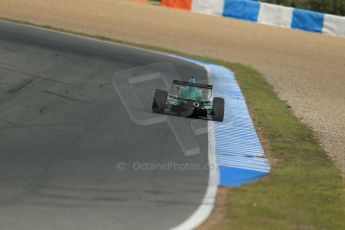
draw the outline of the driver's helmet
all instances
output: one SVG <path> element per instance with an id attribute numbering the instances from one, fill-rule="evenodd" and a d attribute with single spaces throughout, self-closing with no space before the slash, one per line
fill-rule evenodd
<path id="1" fill-rule="evenodd" d="M 196 81 L 194 77 L 192 77 L 189 81 L 189 83 L 196 83 Z"/>
<path id="2" fill-rule="evenodd" d="M 180 92 L 180 96 L 182 96 L 184 98 L 195 100 L 201 100 L 202 96 L 201 94 L 202 94 L 201 90 L 198 89 L 198 88 L 191 86 L 186 87 L 188 88 L 183 89 Z M 196 83 L 196 81 L 194 77 L 192 77 L 189 81 L 189 83 Z"/>

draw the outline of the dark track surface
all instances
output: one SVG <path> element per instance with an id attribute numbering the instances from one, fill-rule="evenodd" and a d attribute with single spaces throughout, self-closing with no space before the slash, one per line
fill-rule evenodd
<path id="1" fill-rule="evenodd" d="M 113 74 L 117 71 L 159 62 L 168 62 L 175 66 L 182 79 L 187 80 L 193 75 L 206 80 L 206 72 L 201 67 L 176 59 L 145 51 L 67 35 L 0 21 L 0 229 L 12 230 L 29 229 L 103 229 L 167 229 L 179 224 L 189 217 L 198 207 L 206 191 L 208 179 L 208 170 L 170 170 L 166 171 L 134 170 L 129 167 L 123 171 L 116 170 L 117 162 L 165 163 L 169 161 L 203 164 L 208 162 L 207 135 L 196 136 L 201 150 L 200 154 L 188 158 L 182 152 L 167 124 L 163 123 L 147 126 L 140 126 L 133 123 L 116 93 L 112 84 Z"/>

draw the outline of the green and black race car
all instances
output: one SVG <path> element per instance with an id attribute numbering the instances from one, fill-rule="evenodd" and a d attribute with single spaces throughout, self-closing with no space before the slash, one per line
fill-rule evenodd
<path id="1" fill-rule="evenodd" d="M 212 85 L 197 83 L 194 77 L 188 81 L 173 80 L 172 93 L 170 94 L 166 91 L 160 89 L 156 89 L 153 100 L 152 107 L 153 112 L 157 113 L 161 113 L 172 114 L 187 117 L 206 119 L 222 122 L 224 118 L 224 99 L 219 97 L 214 97 L 212 101 L 209 100 L 212 96 L 212 91 L 213 87 Z"/>

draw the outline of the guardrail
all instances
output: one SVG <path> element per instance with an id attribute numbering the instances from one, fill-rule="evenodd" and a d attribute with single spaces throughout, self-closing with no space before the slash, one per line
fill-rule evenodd
<path id="1" fill-rule="evenodd" d="M 320 13 L 306 10 L 259 2 L 247 0 L 161 0 L 160 5 L 163 6 L 177 8 L 199 13 L 234 18 L 247 21 L 263 24 L 293 29 L 297 29 L 305 31 L 322 33 L 335 36 L 345 37 L 345 17 Z"/>

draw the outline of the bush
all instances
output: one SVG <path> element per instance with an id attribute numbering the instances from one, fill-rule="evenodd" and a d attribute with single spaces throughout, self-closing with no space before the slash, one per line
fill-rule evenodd
<path id="1" fill-rule="evenodd" d="M 345 0 L 262 0 L 262 2 L 265 2 L 277 4 L 288 6 L 305 9 L 319 12 L 345 16 Z"/>

